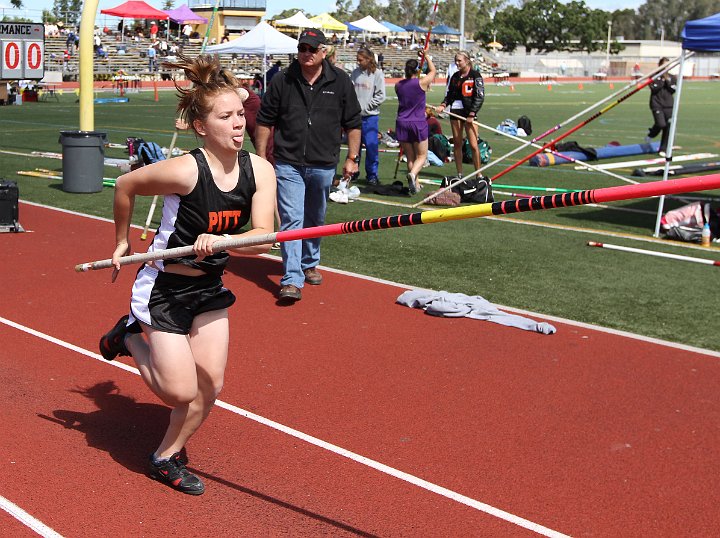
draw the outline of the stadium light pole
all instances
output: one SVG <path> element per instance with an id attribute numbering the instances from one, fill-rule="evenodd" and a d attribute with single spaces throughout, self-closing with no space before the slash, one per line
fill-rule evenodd
<path id="1" fill-rule="evenodd" d="M 612 20 L 609 20 L 607 24 L 608 24 L 607 44 L 606 51 L 606 59 L 607 77 L 611 76 L 610 75 L 610 44 L 612 24 Z"/>
<path id="2" fill-rule="evenodd" d="M 460 17 L 459 21 L 460 27 L 460 33 L 459 46 L 460 50 L 465 50 L 465 0 L 461 0 L 460 5 Z"/>

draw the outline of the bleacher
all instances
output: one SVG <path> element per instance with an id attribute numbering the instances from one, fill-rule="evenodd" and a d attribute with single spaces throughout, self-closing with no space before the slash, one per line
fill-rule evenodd
<path id="1" fill-rule="evenodd" d="M 110 79 L 121 70 L 126 75 L 148 79 L 160 77 L 163 71 L 162 66 L 163 57 L 158 55 L 157 60 L 160 67 L 158 72 L 149 72 L 146 53 L 150 40 L 135 41 L 127 39 L 122 42 L 106 36 L 102 41 L 108 56 L 103 59 L 94 57 L 94 72 L 98 80 Z M 45 54 L 46 71 L 62 71 L 64 80 L 76 81 L 79 70 L 78 50 L 66 61 L 63 54 L 66 49 L 66 40 L 64 36 L 46 37 Z M 408 48 L 385 47 L 381 46 L 372 49 L 376 54 L 382 53 L 384 57 L 384 71 L 387 78 L 399 78 L 403 77 L 405 61 L 417 57 L 416 52 Z M 248 77 L 263 71 L 262 59 L 254 55 L 236 55 L 222 54 L 221 59 L 229 65 L 235 73 Z M 430 52 L 440 76 L 444 75 L 455 54 L 455 49 L 432 46 Z M 350 72 L 356 65 L 356 47 L 337 47 L 337 63 Z M 180 50 L 192 58 L 201 52 L 201 40 L 192 40 Z M 266 64 L 269 68 L 277 59 L 288 65 L 288 54 L 269 57 Z M 480 62 L 481 73 L 485 76 L 491 76 L 493 69 L 486 62 Z"/>

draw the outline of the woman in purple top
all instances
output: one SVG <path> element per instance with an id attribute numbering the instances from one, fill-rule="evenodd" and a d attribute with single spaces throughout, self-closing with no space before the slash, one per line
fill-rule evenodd
<path id="1" fill-rule="evenodd" d="M 421 186 L 418 180 L 418 175 L 427 158 L 428 146 L 428 125 L 426 119 L 426 93 L 429 89 L 437 72 L 430 55 L 425 55 L 425 51 L 419 51 L 418 55 L 421 60 L 424 56 L 428 66 L 427 74 L 420 80 L 419 75 L 419 61 L 414 59 L 407 61 L 405 65 L 405 78 L 394 85 L 399 104 L 396 125 L 396 136 L 407 159 L 408 172 L 407 177 L 410 193 L 414 194 L 420 190 Z"/>

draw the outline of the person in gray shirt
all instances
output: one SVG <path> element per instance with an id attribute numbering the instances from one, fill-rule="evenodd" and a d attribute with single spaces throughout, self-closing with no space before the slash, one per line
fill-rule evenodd
<path id="1" fill-rule="evenodd" d="M 357 51 L 357 61 L 358 67 L 353 70 L 351 77 L 361 107 L 362 125 L 361 131 L 362 143 L 366 148 L 365 161 L 366 180 L 369 185 L 375 185 L 379 183 L 378 177 L 379 157 L 379 121 L 380 105 L 385 101 L 386 97 L 384 74 L 378 67 L 374 53 L 369 48 L 363 47 Z"/>

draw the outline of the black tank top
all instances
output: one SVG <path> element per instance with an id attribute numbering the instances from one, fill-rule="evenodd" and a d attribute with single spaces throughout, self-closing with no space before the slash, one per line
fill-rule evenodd
<path id="1" fill-rule="evenodd" d="M 255 180 L 250 155 L 247 151 L 241 150 L 238 155 L 240 170 L 239 178 L 236 186 L 230 192 L 224 192 L 217 187 L 202 149 L 195 149 L 190 152 L 196 160 L 198 168 L 198 181 L 192 192 L 186 195 L 165 195 L 161 222 L 149 251 L 173 248 L 193 245 L 198 236 L 203 233 L 220 234 L 237 234 L 250 220 L 252 198 L 256 190 Z M 212 275 L 221 275 L 229 259 L 229 254 L 225 251 L 216 253 L 196 262 L 194 255 L 154 262 L 161 271 L 165 264 L 181 264 L 201 270 Z"/>

